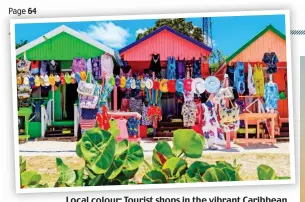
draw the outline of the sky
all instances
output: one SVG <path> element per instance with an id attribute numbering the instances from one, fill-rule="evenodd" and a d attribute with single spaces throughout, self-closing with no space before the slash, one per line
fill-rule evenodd
<path id="1" fill-rule="evenodd" d="M 149 28 L 154 26 L 156 19 L 147 19 L 143 20 L 128 20 L 106 21 L 71 22 L 53 23 L 18 24 L 17 23 L 15 28 L 16 38 L 16 44 L 22 40 L 28 40 L 29 42 L 45 34 L 61 25 L 65 25 L 77 31 L 85 33 L 93 38 L 114 49 L 118 50 L 128 45 L 136 40 L 136 35 L 144 31 Z M 224 56 L 229 56 L 251 39 L 268 25 L 272 25 L 285 35 L 285 15 L 262 15 L 260 16 L 245 16 L 223 17 L 212 17 L 212 32 L 213 48 L 221 50 Z M 202 27 L 202 18 L 186 18 L 186 21 L 192 21 L 195 26 Z"/>

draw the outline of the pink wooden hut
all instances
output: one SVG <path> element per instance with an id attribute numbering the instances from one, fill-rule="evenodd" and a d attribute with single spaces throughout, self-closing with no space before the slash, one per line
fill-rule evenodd
<path id="1" fill-rule="evenodd" d="M 132 72 L 137 73 L 143 73 L 144 69 L 148 68 L 151 60 L 152 54 L 156 53 L 160 54 L 161 65 L 166 66 L 166 61 L 168 56 L 173 56 L 177 59 L 182 59 L 191 60 L 194 56 L 197 60 L 202 57 L 206 57 L 207 58 L 210 54 L 212 49 L 204 44 L 198 41 L 175 30 L 168 26 L 162 26 L 153 32 L 123 48 L 119 52 L 122 59 L 128 61 L 132 68 Z"/>

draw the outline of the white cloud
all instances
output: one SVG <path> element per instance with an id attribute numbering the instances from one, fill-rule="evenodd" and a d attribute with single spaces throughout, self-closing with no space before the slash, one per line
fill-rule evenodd
<path id="1" fill-rule="evenodd" d="M 114 48 L 121 48 L 127 45 L 127 40 L 130 35 L 128 31 L 128 30 L 125 29 L 119 26 L 118 26 L 111 22 L 107 23 L 108 22 L 101 22 L 89 26 L 87 31 L 83 33 L 85 33 L 92 37 L 94 39 L 100 41 L 106 45 L 111 47 Z"/>
<path id="2" fill-rule="evenodd" d="M 136 36 L 139 34 L 143 33 L 149 29 L 145 28 L 142 29 L 143 28 L 141 28 L 137 30 L 136 31 Z"/>

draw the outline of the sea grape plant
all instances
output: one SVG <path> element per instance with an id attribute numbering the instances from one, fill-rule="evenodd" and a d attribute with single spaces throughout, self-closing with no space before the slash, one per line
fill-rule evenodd
<path id="1" fill-rule="evenodd" d="M 27 170 L 26 165 L 26 159 L 25 161 L 21 155 L 19 158 L 20 177 L 20 187 L 23 188 L 44 188 L 48 187 L 48 184 L 40 184 L 41 179 L 41 175 L 34 171 Z"/>
<path id="2" fill-rule="evenodd" d="M 60 174 L 60 176 L 55 186 L 88 186 L 111 185 L 115 185 L 128 184 L 130 180 L 134 177 L 140 166 L 144 160 L 144 155 L 142 147 L 138 143 L 130 142 L 127 139 L 117 142 L 113 134 L 98 128 L 94 128 L 86 131 L 78 142 L 76 148 L 76 152 L 78 156 L 84 159 L 85 163 L 85 168 L 78 170 L 73 170 L 64 164 L 61 159 L 57 159 L 57 168 Z"/>
<path id="3" fill-rule="evenodd" d="M 188 166 L 187 158 L 196 159 L 201 158 L 205 142 L 203 136 L 190 129 L 181 129 L 174 131 L 173 144 L 172 148 L 167 141 L 159 141 L 153 151 L 152 162 L 152 166 L 147 166 L 151 169 L 142 177 L 142 183 L 146 184 L 165 183 L 180 183 L 203 182 L 228 181 L 238 181 L 242 180 L 239 174 L 240 165 L 236 165 L 236 162 L 232 165 L 224 161 L 218 161 L 215 165 L 211 165 L 205 162 L 200 161 L 196 161 L 189 165 Z"/>

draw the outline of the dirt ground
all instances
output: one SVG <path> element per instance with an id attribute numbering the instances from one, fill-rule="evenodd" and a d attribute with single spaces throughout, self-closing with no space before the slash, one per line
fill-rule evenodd
<path id="1" fill-rule="evenodd" d="M 196 159 L 212 164 L 218 161 L 224 160 L 232 163 L 236 159 L 237 163 L 242 165 L 240 172 L 240 174 L 243 180 L 251 181 L 252 180 L 257 180 L 257 173 L 256 168 L 261 164 L 266 164 L 272 167 L 276 172 L 277 176 L 290 176 L 290 159 L 289 154 L 279 153 L 238 153 L 214 153 L 212 154 L 206 154 L 200 159 Z M 47 183 L 52 186 L 56 181 L 58 177 L 58 174 L 56 169 L 55 156 L 24 156 L 24 158 L 27 162 L 27 170 L 34 170 L 41 174 L 42 178 L 41 183 Z M 76 156 L 62 156 L 64 163 L 74 169 L 79 169 L 84 166 L 84 160 Z M 140 182 L 142 177 L 147 169 L 144 163 L 138 172 L 135 177 L 135 182 Z M 151 161 L 151 157 L 145 157 L 146 161 L 150 163 Z M 190 164 L 194 159 L 188 159 Z"/>

